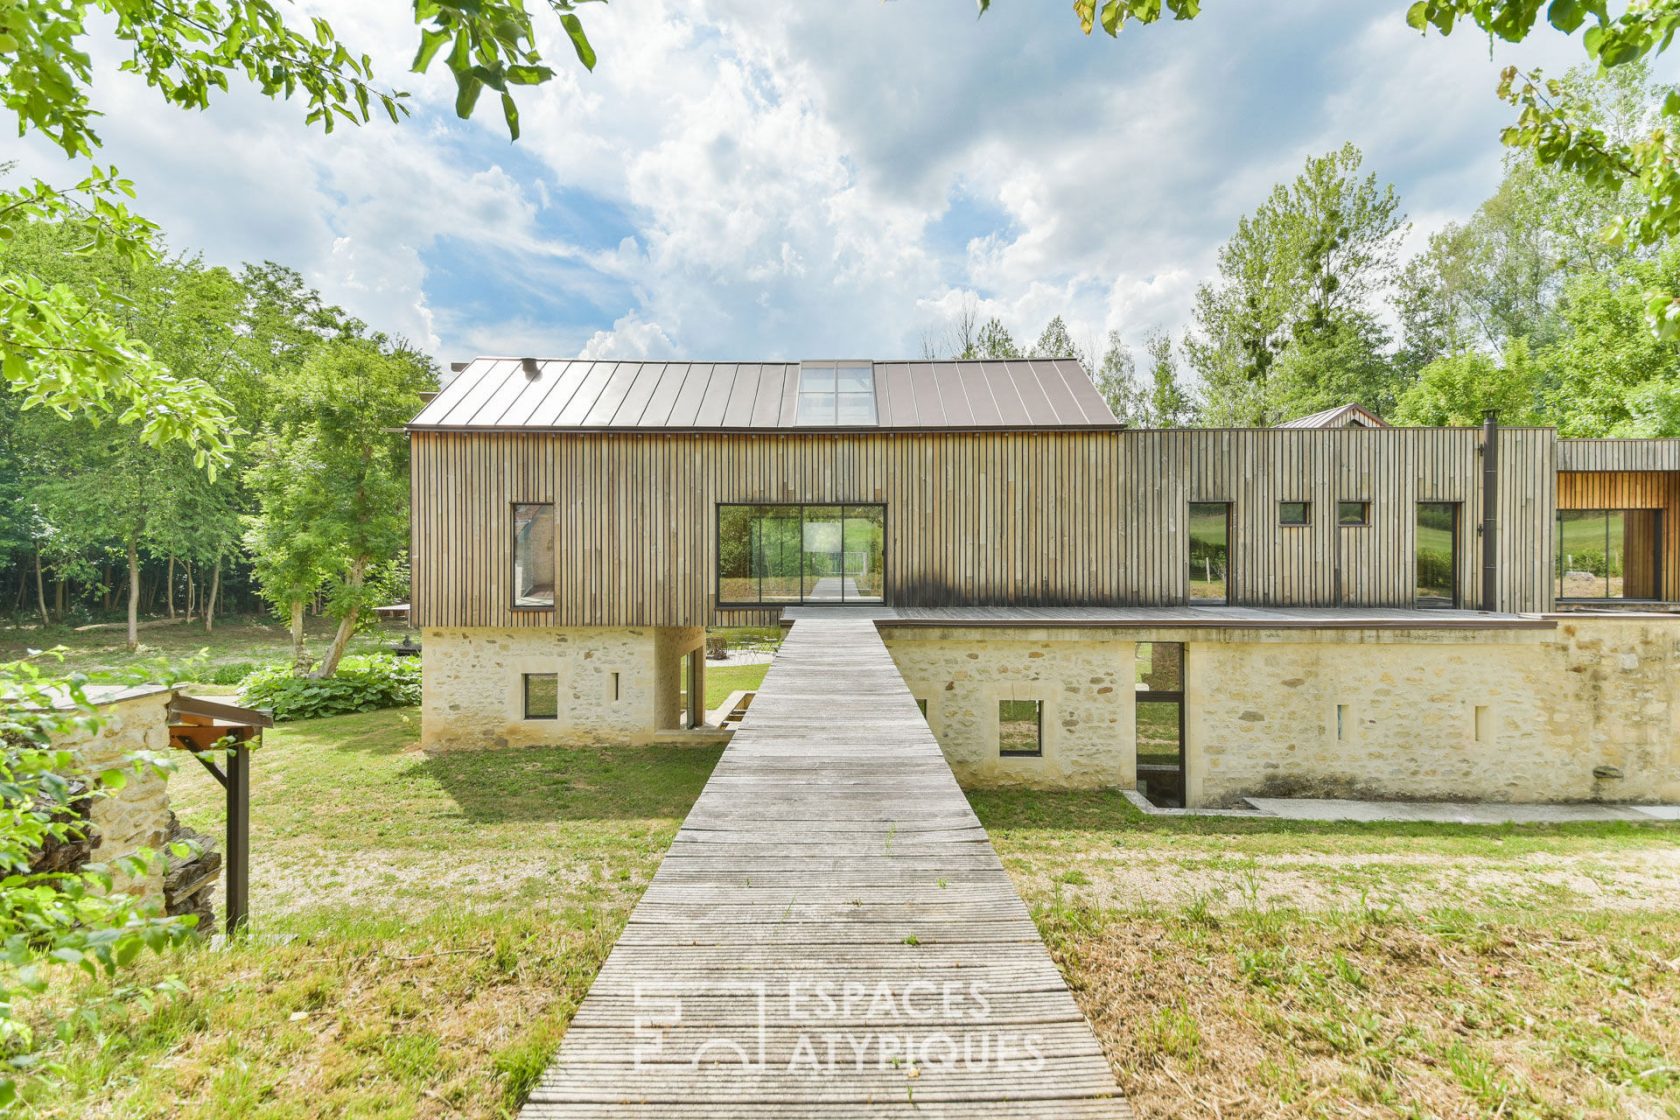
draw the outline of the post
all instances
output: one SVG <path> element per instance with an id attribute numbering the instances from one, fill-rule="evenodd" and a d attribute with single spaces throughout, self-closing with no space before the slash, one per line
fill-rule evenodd
<path id="1" fill-rule="evenodd" d="M 692 729 L 705 726 L 706 709 L 704 700 L 705 648 L 703 641 L 701 646 L 688 654 L 688 673 L 689 683 L 688 706 L 688 727 Z"/>
<path id="2" fill-rule="evenodd" d="M 1497 516 L 1498 488 L 1498 413 L 1490 409 L 1484 416 L 1482 448 L 1483 462 L 1482 525 L 1482 585 L 1480 609 L 1484 611 L 1498 610 Z"/>
<path id="3" fill-rule="evenodd" d="M 243 739 L 228 749 L 226 764 L 227 825 L 226 850 L 226 931 L 231 936 L 244 926 L 248 913 L 249 855 L 249 793 L 251 744 Z"/>

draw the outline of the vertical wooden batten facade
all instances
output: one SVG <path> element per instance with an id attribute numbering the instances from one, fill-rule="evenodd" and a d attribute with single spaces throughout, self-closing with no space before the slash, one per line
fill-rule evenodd
<path id="1" fill-rule="evenodd" d="M 895 606 L 1173 605 L 1187 599 L 1188 504 L 1203 501 L 1231 502 L 1231 601 L 1252 606 L 1412 606 L 1416 503 L 1440 500 L 1459 504 L 1458 583 L 1461 606 L 1478 607 L 1480 433 L 1474 429 L 1340 429 L 1322 430 L 746 432 L 640 431 L 412 431 L 414 622 L 423 627 L 686 626 L 772 623 L 777 609 L 718 610 L 715 597 L 717 506 L 722 503 L 883 504 L 886 508 L 886 599 Z M 1503 429 L 1500 435 L 1500 581 L 1502 610 L 1539 611 L 1551 608 L 1555 445 L 1547 429 Z M 512 607 L 512 505 L 518 501 L 555 504 L 557 564 L 554 610 Z M 1312 523 L 1299 529 L 1278 524 L 1278 502 L 1310 501 Z M 1368 526 L 1337 526 L 1336 502 L 1370 502 Z"/>

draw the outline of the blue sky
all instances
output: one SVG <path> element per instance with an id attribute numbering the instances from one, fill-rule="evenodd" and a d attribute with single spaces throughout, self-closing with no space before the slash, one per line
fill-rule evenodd
<path id="1" fill-rule="evenodd" d="M 1076 339 L 1095 346 L 1112 329 L 1137 344 L 1152 329 L 1183 332 L 1196 286 L 1211 277 L 1216 248 L 1275 182 L 1292 176 L 1307 156 L 1352 141 L 1364 148 L 1369 168 L 1398 187 L 1411 222 L 1408 252 L 1447 221 L 1464 219 L 1497 183 L 1506 110 L 1492 95 L 1500 67 L 1510 60 L 1562 70 L 1579 49 L 1551 35 L 1512 51 L 1467 34 L 1423 40 L 1403 25 L 1404 0 L 1294 0 L 1286 4 L 1210 1 L 1199 19 L 1082 38 L 1067 4 L 1000 0 L 978 21 L 970 0 L 695 1 L 681 6 L 587 5 L 583 13 L 601 60 L 589 75 L 549 36 L 560 79 L 525 95 L 522 141 L 510 145 L 494 111 L 471 123 L 453 119 L 447 75 L 407 76 L 415 34 L 400 0 L 301 4 L 328 16 L 348 42 L 373 54 L 380 75 L 416 93 L 412 119 L 322 135 L 303 126 L 300 109 L 238 90 L 204 114 L 179 113 L 103 59 L 96 93 L 110 160 L 139 183 L 141 210 L 166 228 L 174 245 L 220 263 L 270 259 L 294 266 L 327 295 L 381 329 L 405 335 L 446 362 L 482 353 L 715 358 L 893 357 L 941 345 L 965 303 L 1029 340 L 1054 313 L 1067 317 Z M 63 159 L 27 141 L 24 170 L 63 180 Z"/>

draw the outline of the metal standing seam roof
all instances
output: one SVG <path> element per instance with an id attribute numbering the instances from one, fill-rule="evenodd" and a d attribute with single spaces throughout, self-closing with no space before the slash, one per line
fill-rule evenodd
<path id="1" fill-rule="evenodd" d="M 800 363 L 668 362 L 624 362 L 556 359 L 479 358 L 467 364 L 409 425 L 411 430 L 476 431 L 551 430 L 662 430 L 666 431 L 1012 429 L 1121 427 L 1077 359 L 809 362 L 805 365 L 872 365 L 878 418 L 873 425 L 803 425 L 796 423 Z"/>
<path id="2" fill-rule="evenodd" d="M 1356 403 L 1350 403 L 1277 424 L 1277 428 L 1315 429 L 1345 427 L 1386 428 L 1392 426 L 1371 411 Z"/>

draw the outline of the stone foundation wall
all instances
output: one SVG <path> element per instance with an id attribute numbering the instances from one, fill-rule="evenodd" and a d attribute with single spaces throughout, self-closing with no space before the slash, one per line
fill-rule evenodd
<path id="1" fill-rule="evenodd" d="M 1015 784 L 1045 787 L 1135 786 L 1133 678 L 1135 647 L 1129 642 L 1098 642 L 1047 632 L 1026 639 L 979 636 L 971 632 L 907 629 L 886 630 L 885 643 L 914 697 L 927 700 L 928 722 L 960 782 L 977 785 Z M 999 702 L 1003 700 L 1043 700 L 1042 757 L 999 756 Z"/>
<path id="2" fill-rule="evenodd" d="M 697 628 L 436 628 L 423 631 L 422 742 L 427 749 L 530 745 L 645 744 L 660 730 L 678 726 L 678 662 L 683 654 L 704 644 L 704 630 Z M 523 675 L 552 672 L 558 677 L 559 719 L 524 719 Z"/>
<path id="3" fill-rule="evenodd" d="M 1513 801 L 1680 800 L 1680 627 L 1674 621 L 1579 617 L 1560 621 L 1557 631 L 1486 632 L 1468 640 L 1377 641 L 1356 631 L 1329 641 L 1324 636 L 1258 641 L 1201 641 L 1188 646 L 1187 738 L 1191 805 L 1228 805 L 1252 795 Z"/>
<path id="4" fill-rule="evenodd" d="M 91 774 L 114 768 L 124 768 L 128 784 L 111 795 L 93 799 L 90 811 L 93 862 L 108 862 L 143 848 L 162 853 L 171 825 L 166 778 L 148 767 L 138 774 L 126 768 L 125 759 L 138 751 L 170 752 L 167 709 L 173 693 L 162 691 L 99 706 L 100 728 L 89 736 L 78 733 L 58 737 L 57 746 L 74 752 L 79 770 Z M 118 879 L 116 887 L 163 907 L 163 872 L 156 865 L 143 879 Z"/>

